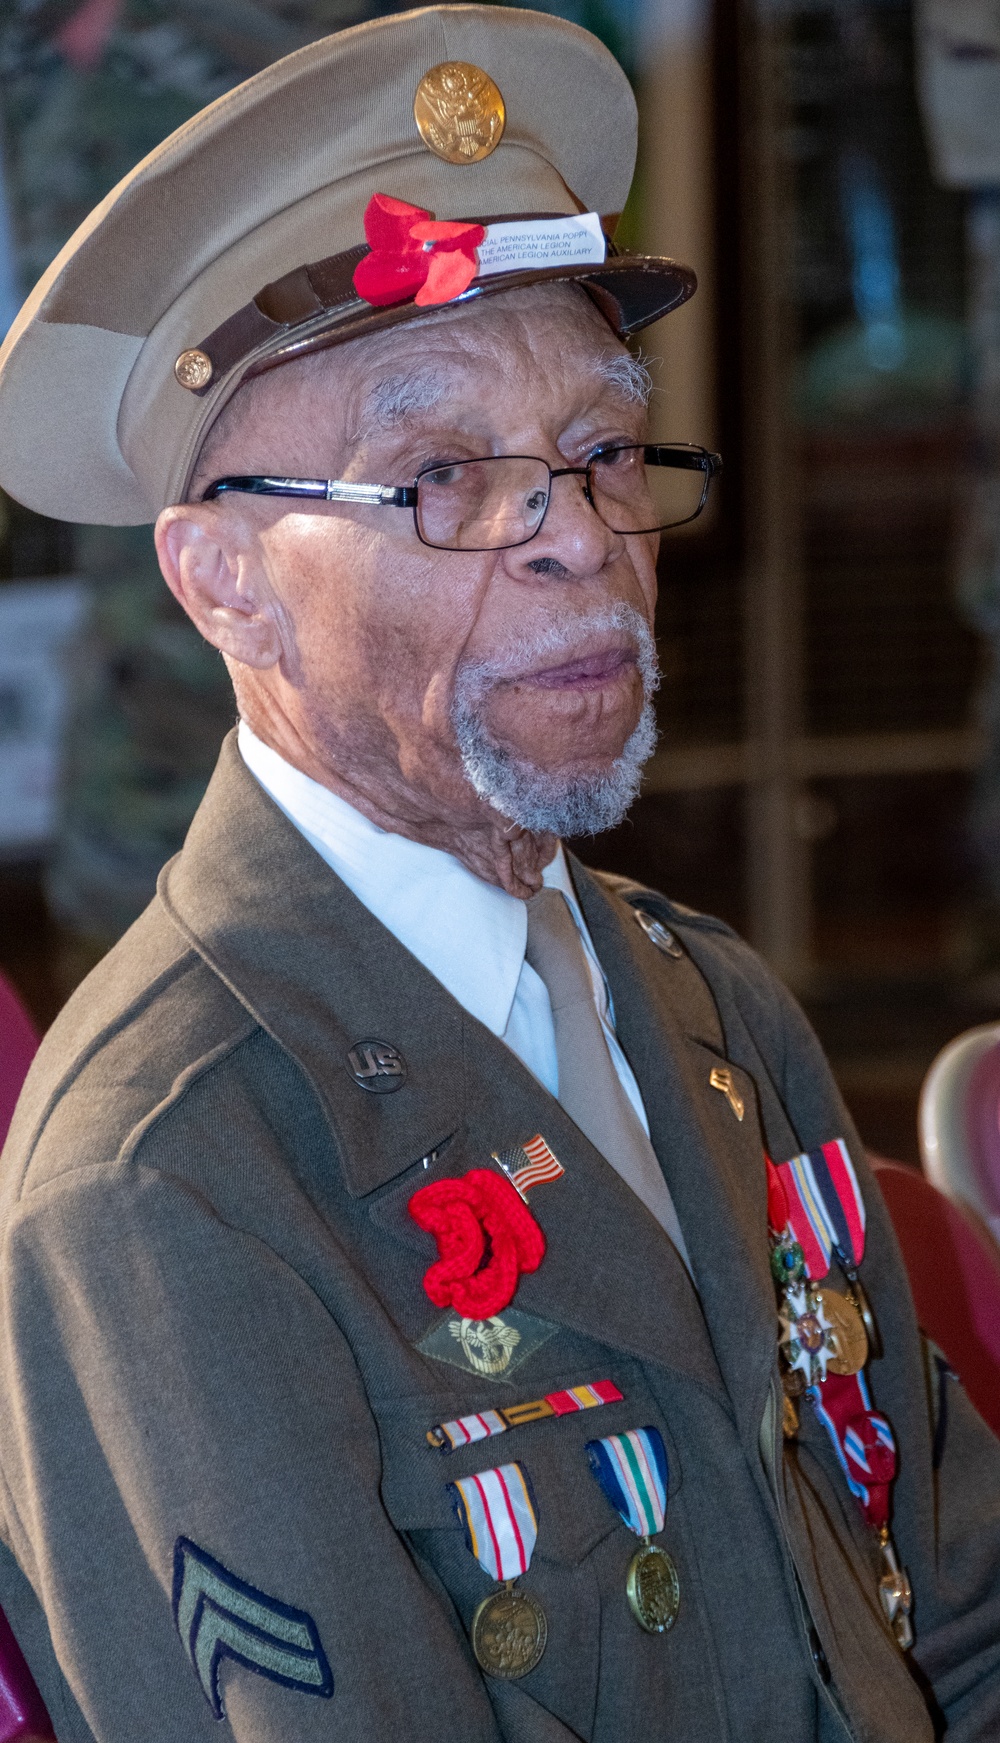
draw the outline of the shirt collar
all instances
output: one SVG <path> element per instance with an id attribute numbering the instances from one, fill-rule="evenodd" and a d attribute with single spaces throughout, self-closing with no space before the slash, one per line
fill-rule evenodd
<path id="1" fill-rule="evenodd" d="M 352 892 L 468 1012 L 499 1037 L 506 1030 L 524 960 L 527 934 L 526 903 L 477 877 L 449 853 L 380 829 L 349 803 L 292 766 L 241 722 L 238 737 L 239 750 L 247 767 L 276 804 Z M 544 885 L 563 890 L 579 926 L 583 923 L 561 843 L 543 874 Z"/>

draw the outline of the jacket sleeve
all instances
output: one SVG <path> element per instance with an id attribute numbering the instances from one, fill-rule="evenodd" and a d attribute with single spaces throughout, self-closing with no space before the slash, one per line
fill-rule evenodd
<path id="1" fill-rule="evenodd" d="M 716 991 L 727 1034 L 736 1049 L 756 1051 L 805 1149 L 844 1135 L 856 1164 L 867 1211 L 866 1255 L 860 1274 L 877 1316 L 885 1354 L 868 1366 L 874 1401 L 892 1423 L 900 1454 L 891 1521 L 894 1539 L 913 1586 L 916 1641 L 912 1667 L 950 1743 L 990 1743 L 1000 1735 L 1000 1442 L 972 1407 L 955 1376 L 934 1360 L 919 1330 L 902 1257 L 882 1195 L 812 1028 L 790 993 L 741 942 L 726 935 L 714 940 L 715 973 L 702 949 L 697 953 Z M 727 972 L 718 974 L 720 957 Z"/>
<path id="2" fill-rule="evenodd" d="M 447 1734 L 461 1713 L 463 1743 L 495 1743 L 497 1731 L 484 1686 L 446 1601 L 424 1583 L 381 1504 L 379 1439 L 349 1348 L 327 1309 L 306 1282 L 259 1240 L 224 1223 L 196 1187 L 134 1162 L 89 1166 L 29 1192 L 8 1227 L 2 1259 L 0 1474 L 13 1549 L 44 1607 L 59 1663 L 97 1743 L 189 1743 L 218 1736 L 223 1713 L 238 1743 L 365 1738 L 367 1743 Z"/>

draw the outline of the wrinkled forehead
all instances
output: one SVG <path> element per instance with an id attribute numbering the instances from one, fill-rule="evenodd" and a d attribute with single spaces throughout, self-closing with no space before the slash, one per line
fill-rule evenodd
<path id="1" fill-rule="evenodd" d="M 624 381 L 635 372 L 630 355 L 583 292 L 574 287 L 556 286 L 512 293 L 475 309 L 431 315 L 426 322 L 344 348 L 341 388 L 356 414 L 382 427 L 391 427 L 409 416 L 427 413 L 472 396 L 484 407 L 500 388 L 514 384 L 530 405 L 532 394 L 559 382 L 569 398 L 590 394 L 596 386 Z"/>

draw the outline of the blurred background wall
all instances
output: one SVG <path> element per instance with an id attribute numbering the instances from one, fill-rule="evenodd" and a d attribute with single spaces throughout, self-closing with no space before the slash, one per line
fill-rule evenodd
<path id="1" fill-rule="evenodd" d="M 916 1159 L 916 1091 L 936 1049 L 965 1024 L 1000 1016 L 1000 178 L 993 136 L 1000 107 L 1000 25 L 984 0 L 567 0 L 550 8 L 593 29 L 620 57 L 636 87 L 642 126 L 639 177 L 622 225 L 631 242 L 693 262 L 702 284 L 696 301 L 642 338 L 658 383 L 653 416 L 658 435 L 720 447 L 727 468 L 711 515 L 665 541 L 661 563 L 662 743 L 631 821 L 583 854 L 722 915 L 750 936 L 806 1000 L 867 1140 L 889 1154 Z M 223 667 L 176 611 L 157 574 L 149 529 L 68 528 L 0 500 L 0 960 L 42 1024 L 149 898 L 159 866 L 180 844 L 234 710 Z M 228 87 L 311 38 L 389 8 L 348 0 L 5 0 L 0 23 L 0 327 L 93 203 L 172 129 Z"/>

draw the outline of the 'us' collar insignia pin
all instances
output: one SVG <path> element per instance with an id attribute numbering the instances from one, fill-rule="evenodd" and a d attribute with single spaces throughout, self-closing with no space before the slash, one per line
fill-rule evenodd
<path id="1" fill-rule="evenodd" d="M 362 1089 L 377 1094 L 389 1094 L 401 1088 L 405 1082 L 407 1071 L 405 1060 L 399 1050 L 390 1044 L 379 1040 L 363 1040 L 355 1043 L 346 1055 L 346 1068 L 353 1081 Z"/>
<path id="2" fill-rule="evenodd" d="M 745 1112 L 745 1104 L 736 1087 L 732 1073 L 728 1067 L 713 1067 L 709 1079 L 710 1086 L 724 1094 L 737 1120 L 742 1122 Z"/>

